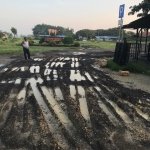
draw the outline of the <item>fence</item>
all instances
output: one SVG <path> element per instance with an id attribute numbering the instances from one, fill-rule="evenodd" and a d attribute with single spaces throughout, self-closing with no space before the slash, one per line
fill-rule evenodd
<path id="1" fill-rule="evenodd" d="M 116 43 L 116 45 L 114 57 L 113 61 L 119 65 L 122 66 L 127 64 L 129 60 L 130 46 L 128 43 L 118 43 L 120 42 Z"/>
<path id="2" fill-rule="evenodd" d="M 147 61 L 150 61 L 150 44 L 149 42 L 148 50 Z"/>
<path id="3" fill-rule="evenodd" d="M 129 61 L 136 63 L 138 62 L 138 56 L 140 52 L 140 44 L 138 43 L 129 43 L 129 45 L 130 51 L 129 49 L 130 52 L 129 57 Z"/>
<path id="4" fill-rule="evenodd" d="M 136 63 L 138 62 L 139 54 L 145 53 L 147 57 L 147 61 L 150 61 L 150 42 L 148 46 L 146 46 L 146 50 L 147 49 L 145 52 L 145 45 L 140 45 L 140 43 L 116 43 L 115 54 L 114 52 L 114 57 L 113 61 L 119 65 L 122 66 L 127 64 L 129 60 L 130 61 Z"/>

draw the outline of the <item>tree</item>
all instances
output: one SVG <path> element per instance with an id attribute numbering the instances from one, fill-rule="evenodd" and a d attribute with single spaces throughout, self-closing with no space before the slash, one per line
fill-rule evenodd
<path id="1" fill-rule="evenodd" d="M 11 31 L 14 35 L 14 39 L 17 33 L 17 28 L 16 30 L 13 26 L 11 29 Z"/>
<path id="2" fill-rule="evenodd" d="M 87 39 L 91 39 L 95 37 L 95 31 L 94 30 L 84 29 L 82 30 L 80 30 L 76 32 L 76 38 L 80 37 L 78 36 L 86 37 Z"/>
<path id="3" fill-rule="evenodd" d="M 118 36 L 118 28 L 111 28 L 107 29 L 103 30 L 105 29 L 97 29 L 95 32 L 96 36 Z"/>
<path id="4" fill-rule="evenodd" d="M 143 0 L 142 2 L 137 5 L 132 6 L 131 5 L 129 9 L 131 9 L 131 11 L 127 14 L 130 15 L 135 15 L 133 14 L 138 13 L 137 16 L 138 17 L 143 17 L 147 15 L 148 15 L 148 14 L 150 10 L 150 0 Z M 139 13 L 138 14 L 139 11 L 143 11 Z"/>
<path id="5" fill-rule="evenodd" d="M 0 37 L 1 39 L 4 35 L 4 34 L 0 29 Z"/>
<path id="6" fill-rule="evenodd" d="M 136 34 L 135 33 L 131 31 L 127 31 L 127 33 L 126 31 L 124 35 L 126 38 L 130 38 L 135 36 Z"/>
<path id="7" fill-rule="evenodd" d="M 68 35 L 66 36 L 71 35 L 72 37 L 74 30 L 73 29 L 65 28 L 64 28 L 60 26 L 55 26 L 44 24 L 39 24 L 37 25 L 32 29 L 33 33 L 34 36 L 43 35 L 48 35 L 49 33 L 48 34 L 48 29 L 55 29 L 59 31 L 58 34 L 60 35 L 64 34 L 62 35 Z M 53 34 L 51 33 L 52 36 L 56 34 Z"/>
<path id="8" fill-rule="evenodd" d="M 64 38 L 63 43 L 66 44 L 73 44 L 74 41 L 72 36 L 68 36 Z"/>

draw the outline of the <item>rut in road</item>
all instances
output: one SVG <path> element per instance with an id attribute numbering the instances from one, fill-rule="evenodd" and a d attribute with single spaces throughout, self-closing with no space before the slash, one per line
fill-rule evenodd
<path id="1" fill-rule="evenodd" d="M 0 96 L 1 94 L 0 107 L 1 110 L 0 115 L 0 149 L 18 149 L 22 148 L 27 149 L 63 149 L 67 150 L 74 149 L 83 149 L 88 150 L 92 149 L 96 150 L 101 149 L 141 149 L 139 148 L 147 149 L 150 145 L 150 135 L 148 134 L 150 130 L 150 104 L 147 100 L 150 96 L 150 94 L 140 90 L 135 90 L 126 88 L 119 84 L 102 71 L 94 67 L 95 59 L 88 55 L 84 54 L 76 56 L 68 56 L 37 58 L 28 62 L 24 62 L 20 60 L 15 61 L 10 65 L 2 67 L 0 71 Z"/>

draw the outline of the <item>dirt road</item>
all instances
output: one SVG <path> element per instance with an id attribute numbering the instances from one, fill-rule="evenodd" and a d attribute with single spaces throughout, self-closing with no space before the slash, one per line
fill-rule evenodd
<path id="1" fill-rule="evenodd" d="M 31 60 L 25 61 L 22 56 L 11 56 L 11 60 L 2 63 L 6 65 L 0 67 L 0 126 L 0 149 L 7 150 L 25 150 L 31 149 L 46 150 L 53 149 L 58 150 L 62 149 L 67 150 L 111 150 L 115 149 L 130 150 L 144 150 L 149 149 L 150 145 L 150 94 L 143 90 L 124 86 L 115 81 L 108 73 L 95 65 L 95 61 L 96 59 L 113 56 L 111 52 L 103 52 L 87 50 L 79 52 L 74 51 L 54 51 L 33 56 Z"/>

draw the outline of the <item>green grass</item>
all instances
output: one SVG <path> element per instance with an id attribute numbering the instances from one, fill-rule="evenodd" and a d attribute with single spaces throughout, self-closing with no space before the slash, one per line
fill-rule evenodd
<path id="1" fill-rule="evenodd" d="M 2 40 L 0 40 L 0 54 L 9 54 L 22 53 L 22 48 L 23 47 L 19 46 L 16 45 L 20 45 L 23 39 L 19 38 L 15 39 L 8 39 L 4 41 Z M 83 46 L 95 47 L 108 50 L 114 50 L 115 48 L 115 44 L 116 46 L 115 42 L 111 42 L 97 41 L 80 41 L 80 44 Z M 40 46 L 30 46 L 30 52 L 33 53 L 46 51 L 57 50 L 77 50 L 81 48 L 77 47 L 56 47 Z M 32 40 L 36 43 L 37 43 L 40 41 L 38 40 Z"/>
<path id="2" fill-rule="evenodd" d="M 141 65 L 130 62 L 125 66 L 121 66 L 117 65 L 114 61 L 113 63 L 113 59 L 112 61 L 111 59 L 107 61 L 107 67 L 115 71 L 123 70 L 124 71 L 128 71 L 134 73 L 139 73 L 143 74 L 150 75 L 150 70 L 145 68 L 146 67 L 141 66 Z"/>
<path id="3" fill-rule="evenodd" d="M 0 40 L 0 54 L 11 54 L 22 53 L 22 48 L 23 47 L 19 46 L 16 45 L 20 45 L 23 39 L 19 38 L 15 39 L 8 39 L 4 41 L 2 40 Z M 84 47 L 85 45 L 87 46 L 100 48 L 108 50 L 114 50 L 115 48 L 115 42 L 111 42 L 95 41 L 80 41 L 80 45 L 81 43 Z M 56 47 L 40 46 L 30 46 L 30 52 L 32 53 L 48 51 L 55 50 L 77 50 L 81 48 L 79 47 Z M 32 40 L 36 43 L 37 43 L 40 41 L 38 40 Z"/>
<path id="4" fill-rule="evenodd" d="M 80 44 L 82 44 L 82 46 L 87 46 L 100 48 L 108 50 L 115 50 L 116 42 L 113 42 L 109 41 L 111 42 L 103 41 L 80 41 Z"/>
<path id="5" fill-rule="evenodd" d="M 0 40 L 0 54 L 17 54 L 15 53 L 19 54 L 23 52 L 21 45 L 22 39 L 7 39 L 6 41 Z M 77 50 L 80 48 L 78 47 L 57 47 L 41 46 L 30 46 L 30 50 L 31 54 L 38 52 L 41 52 L 55 50 Z M 34 42 L 38 43 L 38 40 L 34 40 Z M 20 46 L 17 46 L 18 43 Z"/>

